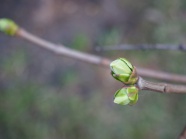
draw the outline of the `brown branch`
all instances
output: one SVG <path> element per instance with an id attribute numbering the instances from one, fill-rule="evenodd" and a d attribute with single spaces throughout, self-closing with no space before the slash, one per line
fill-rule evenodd
<path id="1" fill-rule="evenodd" d="M 179 139 L 186 139 L 186 125 L 183 130 L 180 134 Z"/>
<path id="2" fill-rule="evenodd" d="M 160 83 L 156 83 L 147 81 L 140 77 L 139 78 L 137 82 L 137 87 L 141 90 L 147 90 L 163 93 L 186 93 L 186 86 L 179 85 L 175 85 Z"/>
<path id="3" fill-rule="evenodd" d="M 16 33 L 16 35 L 30 42 L 47 49 L 56 53 L 57 54 L 62 55 L 86 62 L 93 64 L 100 65 L 105 66 L 103 67 L 108 67 L 111 61 L 109 59 L 100 57 L 95 55 L 85 53 L 70 49 L 62 45 L 58 45 L 54 44 L 42 39 L 35 36 L 31 34 L 23 29 L 19 28 Z M 162 80 L 170 81 L 175 82 L 186 83 L 186 76 L 174 74 L 172 74 L 164 72 L 152 70 L 147 69 L 138 67 L 137 70 L 139 75 L 146 77 L 149 77 Z"/>

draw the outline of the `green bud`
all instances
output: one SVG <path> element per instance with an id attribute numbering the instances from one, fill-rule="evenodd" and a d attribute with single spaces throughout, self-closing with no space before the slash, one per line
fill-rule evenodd
<path id="1" fill-rule="evenodd" d="M 128 105 L 126 104 L 132 105 L 136 103 L 138 99 L 138 89 L 134 86 L 130 86 L 132 87 L 126 87 L 125 89 L 125 87 L 116 91 L 114 98 L 114 103 L 116 103 L 122 105 Z"/>
<path id="2" fill-rule="evenodd" d="M 128 61 L 126 59 L 122 58 L 119 58 L 115 60 L 116 61 L 111 62 L 110 66 L 111 70 L 111 75 L 117 80 L 122 82 L 127 85 L 132 85 L 136 83 L 138 79 L 138 78 L 135 67 Z"/>
<path id="3" fill-rule="evenodd" d="M 3 18 L 1 19 L 0 20 L 0 31 L 1 31 L 7 34 L 7 35 L 11 35 L 11 36 L 15 35 L 17 30 L 18 30 L 18 25 L 16 23 L 9 19 Z"/>

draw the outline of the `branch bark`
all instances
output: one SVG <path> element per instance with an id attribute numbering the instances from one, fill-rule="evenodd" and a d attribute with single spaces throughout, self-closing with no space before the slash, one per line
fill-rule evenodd
<path id="1" fill-rule="evenodd" d="M 140 77 L 139 78 L 137 83 L 137 87 L 141 90 L 147 90 L 163 93 L 186 93 L 186 86 L 179 85 L 175 85 L 162 83 L 156 83 L 147 81 Z"/>
<path id="2" fill-rule="evenodd" d="M 68 48 L 63 45 L 59 45 L 51 43 L 47 41 L 37 37 L 36 36 L 31 34 L 25 30 L 21 28 L 19 28 L 16 33 L 16 36 L 20 37 L 30 42 L 42 47 L 51 51 L 52 51 L 57 54 L 62 55 L 86 62 L 92 64 L 100 65 L 108 68 L 111 61 L 109 59 L 100 57 L 95 55 L 85 53 L 81 52 L 71 49 Z M 149 77 L 157 79 L 164 80 L 172 82 L 175 82 L 186 83 L 186 76 L 174 74 L 172 74 L 164 72 L 147 69 L 138 67 L 137 70 L 137 71 L 140 76 Z"/>

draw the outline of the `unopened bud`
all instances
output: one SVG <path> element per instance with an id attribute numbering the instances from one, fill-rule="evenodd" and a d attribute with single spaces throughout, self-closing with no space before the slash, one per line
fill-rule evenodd
<path id="1" fill-rule="evenodd" d="M 18 28 L 18 25 L 13 21 L 9 19 L 3 18 L 1 19 L 0 20 L 0 31 L 1 31 L 7 34 L 7 35 L 11 35 L 11 36 L 15 35 Z"/>
<path id="2" fill-rule="evenodd" d="M 114 103 L 116 103 L 122 105 L 128 105 L 126 104 L 132 105 L 136 103 L 138 99 L 138 89 L 134 86 L 129 86 L 131 87 L 126 87 L 125 89 L 125 87 L 116 91 L 114 98 Z"/>
<path id="3" fill-rule="evenodd" d="M 128 61 L 126 59 L 122 58 L 119 58 L 117 59 L 110 64 L 111 72 L 112 75 L 115 79 L 120 81 L 127 85 L 132 85 L 136 83 L 138 79 L 138 78 L 135 67 Z"/>

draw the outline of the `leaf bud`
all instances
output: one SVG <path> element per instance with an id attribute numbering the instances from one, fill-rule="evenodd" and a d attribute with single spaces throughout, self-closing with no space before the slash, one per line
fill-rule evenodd
<path id="1" fill-rule="evenodd" d="M 138 88 L 134 87 L 136 86 L 131 86 L 129 87 L 124 87 L 116 91 L 114 98 L 114 103 L 116 103 L 122 105 L 128 105 L 126 104 L 132 105 L 136 103 L 138 99 Z"/>
<path id="2" fill-rule="evenodd" d="M 123 58 L 119 58 L 110 63 L 111 75 L 117 80 L 122 82 L 127 85 L 132 85 L 136 83 L 138 79 L 138 74 L 137 76 L 136 68 L 127 60 Z"/>
<path id="3" fill-rule="evenodd" d="M 0 31 L 4 32 L 5 34 L 13 36 L 15 35 L 18 29 L 18 25 L 13 21 L 9 19 L 3 18 L 1 19 L 0 20 Z"/>

